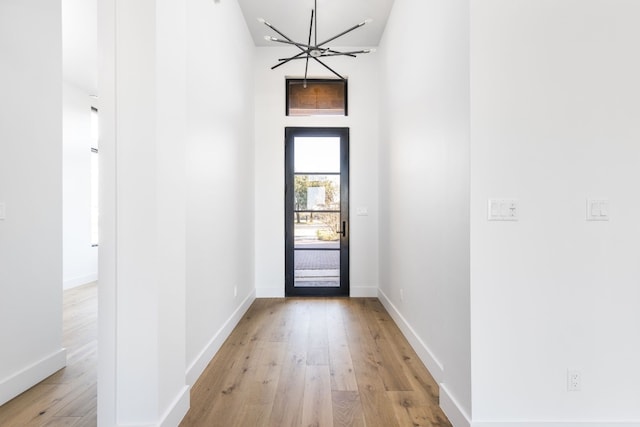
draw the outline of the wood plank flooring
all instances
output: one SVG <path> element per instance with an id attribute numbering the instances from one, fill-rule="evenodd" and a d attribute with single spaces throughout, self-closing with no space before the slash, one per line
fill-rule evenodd
<path id="1" fill-rule="evenodd" d="M 290 298 L 286 299 L 258 299 L 253 304 L 192 389 L 190 409 L 180 427 L 233 427 L 270 427 L 306 426 L 324 427 L 360 426 L 374 427 L 413 426 L 448 427 L 452 426 L 438 406 L 438 386 L 379 301 L 371 298 L 357 299 Z"/>
<path id="2" fill-rule="evenodd" d="M 438 387 L 383 307 L 377 299 L 355 299 L 294 298 L 290 299 L 259 299 L 255 301 L 193 388 L 191 394 L 191 407 L 180 427 L 279 427 L 298 426 L 335 427 L 452 426 L 438 407 Z M 96 285 L 92 284 L 64 292 L 64 344 L 68 352 L 68 366 L 4 405 L 0 407 L 0 427 L 24 427 L 91 427 L 96 426 Z"/>
<path id="3" fill-rule="evenodd" d="M 67 350 L 67 367 L 59 371 L 0 407 L 0 427 L 63 427 L 92 427 L 97 425 L 96 401 L 97 333 L 97 287 L 94 283 L 64 291 L 63 324 L 63 345 Z"/>

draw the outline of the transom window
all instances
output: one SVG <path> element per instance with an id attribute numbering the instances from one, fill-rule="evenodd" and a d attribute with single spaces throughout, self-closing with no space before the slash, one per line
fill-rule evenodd
<path id="1" fill-rule="evenodd" d="M 335 115 L 348 116 L 347 101 L 347 80 L 331 79 L 295 79 L 291 78 L 286 80 L 286 112 L 287 116 L 304 116 Z"/>

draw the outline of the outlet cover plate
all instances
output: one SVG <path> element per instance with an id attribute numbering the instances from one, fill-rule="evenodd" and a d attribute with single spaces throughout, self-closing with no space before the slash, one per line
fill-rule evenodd
<path id="1" fill-rule="evenodd" d="M 580 391 L 581 389 L 581 375 L 580 371 L 574 370 L 568 370 L 567 373 L 567 391 Z"/>

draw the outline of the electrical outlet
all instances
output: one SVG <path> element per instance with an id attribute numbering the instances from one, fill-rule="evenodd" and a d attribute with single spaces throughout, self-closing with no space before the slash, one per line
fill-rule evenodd
<path id="1" fill-rule="evenodd" d="M 567 391 L 580 391 L 581 389 L 581 375 L 580 371 L 574 370 L 568 370 L 567 373 Z"/>

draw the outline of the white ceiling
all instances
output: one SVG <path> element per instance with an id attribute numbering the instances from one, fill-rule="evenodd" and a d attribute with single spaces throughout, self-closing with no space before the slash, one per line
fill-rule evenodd
<path id="1" fill-rule="evenodd" d="M 86 90 L 92 94 L 97 94 L 97 0 L 62 0 L 63 38 L 63 75 L 66 80 Z M 329 44 L 328 47 L 374 47 L 378 45 L 385 27 L 394 0 L 317 0 L 318 14 L 318 39 L 323 41 L 371 17 L 372 22 Z M 305 42 L 308 36 L 311 11 L 314 5 L 314 0 L 238 0 L 251 34 L 257 46 L 283 46 L 263 39 L 265 35 L 278 36 L 273 31 L 257 21 L 257 17 L 264 18 L 286 35 L 296 41 Z"/>
<path id="2" fill-rule="evenodd" d="M 326 45 L 330 47 L 373 47 L 378 46 L 393 4 L 393 0 L 317 0 L 318 42 L 323 41 L 369 18 L 374 20 L 370 23 Z M 238 0 L 248 26 L 256 46 L 282 46 L 281 44 L 268 41 L 264 39 L 264 35 L 279 36 L 270 29 L 256 20 L 262 17 L 283 33 L 296 42 L 306 42 L 308 38 L 311 12 L 314 6 L 314 0 Z"/>

